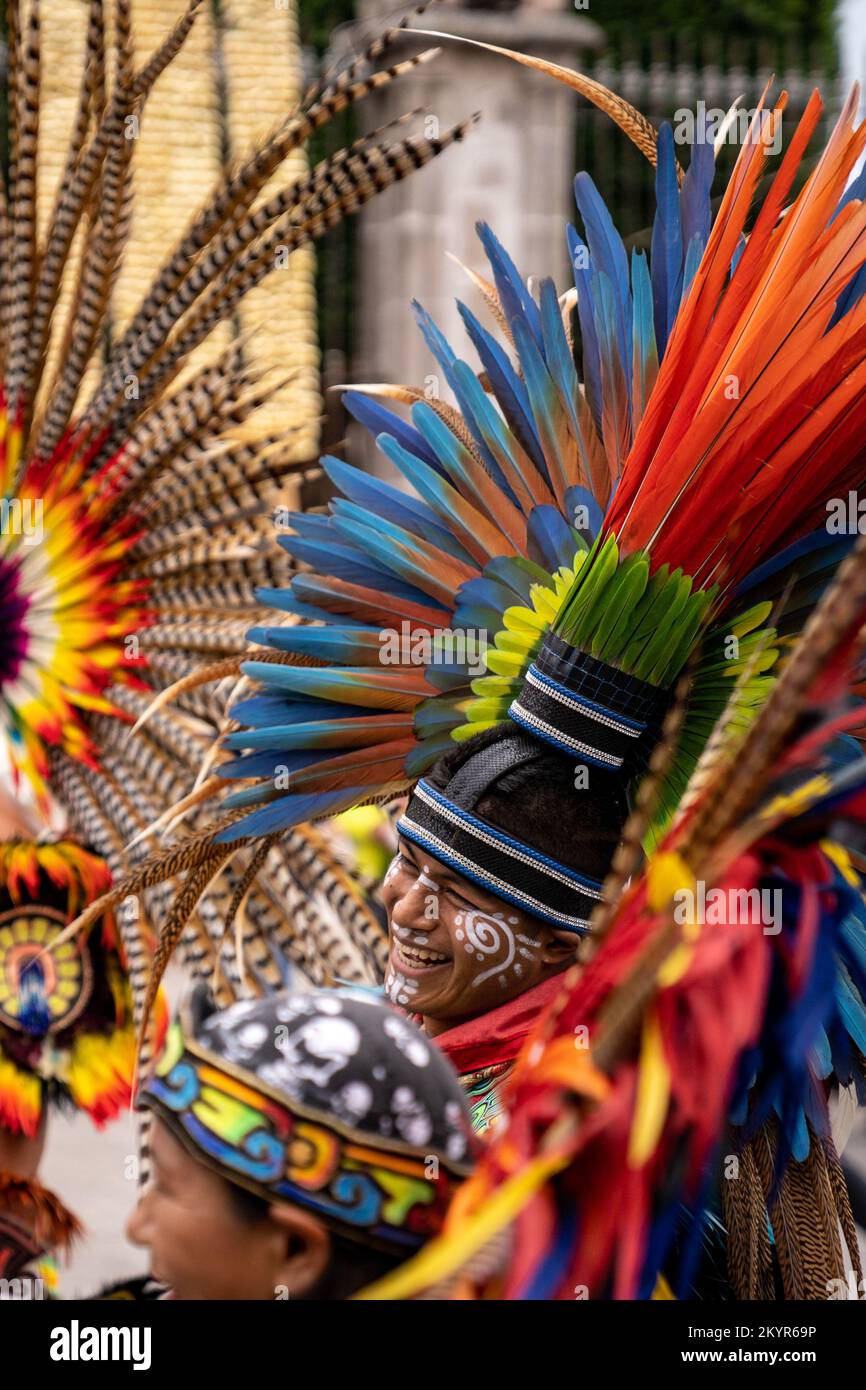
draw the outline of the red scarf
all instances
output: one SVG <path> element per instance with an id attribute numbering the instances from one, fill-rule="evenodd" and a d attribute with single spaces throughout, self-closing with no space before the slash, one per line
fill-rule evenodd
<path id="1" fill-rule="evenodd" d="M 460 1075 L 515 1059 L 539 1015 L 561 989 L 562 976 L 555 975 L 497 1008 L 443 1032 L 433 1040 L 449 1059 Z"/>

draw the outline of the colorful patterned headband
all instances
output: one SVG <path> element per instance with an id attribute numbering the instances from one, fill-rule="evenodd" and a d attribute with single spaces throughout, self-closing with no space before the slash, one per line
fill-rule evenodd
<path id="1" fill-rule="evenodd" d="M 130 1104 L 135 1066 L 135 1043 L 132 994 L 117 925 L 110 912 L 87 932 L 56 946 L 70 919 L 111 885 L 111 875 L 105 862 L 76 843 L 68 840 L 14 841 L 0 842 L 0 1127 L 32 1137 L 38 1133 L 43 1108 L 48 1103 L 73 1104 L 100 1126 Z M 158 1031 L 165 1026 L 164 1002 L 160 999 L 156 1013 Z"/>
<path id="2" fill-rule="evenodd" d="M 306 1206 L 343 1233 L 371 1244 L 411 1251 L 440 1229 L 455 1185 L 470 1172 L 472 1151 L 468 1113 L 459 1084 L 444 1059 L 413 1026 L 380 1003 L 323 991 L 242 1003 L 210 1018 L 193 1041 L 175 1024 L 151 1079 L 142 1088 L 138 1104 L 154 1109 L 188 1148 L 228 1179 L 270 1201 Z"/>

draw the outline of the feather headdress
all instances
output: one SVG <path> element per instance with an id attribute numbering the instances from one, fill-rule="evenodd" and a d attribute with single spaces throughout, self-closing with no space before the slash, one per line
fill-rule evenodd
<path id="1" fill-rule="evenodd" d="M 284 834 L 298 823 L 420 785 L 400 829 L 487 886 L 503 885 L 543 921 L 585 933 L 602 885 L 492 827 L 429 787 L 422 777 L 456 741 L 511 724 L 591 770 L 590 797 L 635 781 L 657 745 L 680 673 L 688 672 L 678 731 L 643 838 L 650 847 L 663 834 L 722 710 L 728 741 L 741 739 L 772 687 L 775 667 L 854 539 L 819 530 L 827 501 L 859 477 L 864 400 L 858 384 L 866 363 L 863 301 L 851 290 L 866 255 L 866 206 L 845 187 L 866 142 L 853 93 L 811 175 L 789 208 L 786 201 L 823 106 L 816 92 L 806 107 L 746 240 L 745 227 L 786 104 L 761 101 L 714 221 L 709 206 L 715 159 L 710 141 L 696 145 L 688 172 L 680 179 L 670 128 L 662 128 L 656 147 L 657 210 L 650 257 L 627 253 L 589 177 L 579 174 L 574 191 L 584 231 L 567 231 L 576 285 L 561 297 L 550 279 L 531 290 L 489 228 L 478 228 L 492 278 L 472 275 L 500 331 L 491 334 L 467 305 L 459 306 L 479 367 L 459 358 L 420 305 L 416 318 L 458 407 L 405 386 L 356 387 L 345 400 L 408 485 L 400 488 L 332 458 L 323 463 L 339 493 L 326 516 L 296 514 L 280 544 L 311 570 L 260 597 L 287 614 L 291 625 L 251 630 L 264 652 L 241 667 L 257 688 L 231 712 L 242 727 L 224 740 L 235 756 L 214 770 L 241 786 L 224 804 L 227 818 L 193 848 L 178 914 L 188 912 L 222 852 Z M 466 644 L 487 638 L 480 675 Z M 380 403 L 385 397 L 411 406 L 411 421 Z M 149 874 L 181 862 L 171 849 Z"/>
<path id="2" fill-rule="evenodd" d="M 32 1137 L 38 1133 L 43 1109 L 50 1102 L 81 1109 L 100 1127 L 131 1103 L 136 1051 L 136 1031 L 127 966 L 113 913 L 106 913 L 89 929 L 58 945 L 69 921 L 110 886 L 110 874 L 104 861 L 71 841 L 26 842 L 17 840 L 0 844 L 0 1127 Z M 165 1006 L 160 1001 L 156 1023 L 157 1038 L 164 1032 Z"/>
<path id="3" fill-rule="evenodd" d="M 339 493 L 327 517 L 296 515 L 282 545 L 313 571 L 262 597 L 305 623 L 251 632 L 271 653 L 242 667 L 260 689 L 232 710 L 243 727 L 224 741 L 238 755 L 218 772 L 245 784 L 224 805 L 245 813 L 220 838 L 267 835 L 357 802 L 407 789 L 454 743 L 509 721 L 592 769 L 630 780 L 647 761 L 679 674 L 690 662 L 691 686 L 681 737 L 663 786 L 649 842 L 664 828 L 729 694 L 737 691 L 728 731 L 742 733 L 772 686 L 771 670 L 852 540 L 813 532 L 826 517 L 825 503 L 860 476 L 864 301 L 836 307 L 866 257 L 866 210 L 844 187 L 866 141 L 849 101 L 815 170 L 783 219 L 779 217 L 822 106 L 816 93 L 807 106 L 746 243 L 745 224 L 785 102 L 758 111 L 714 222 L 710 218 L 712 145 L 699 145 L 680 186 L 669 127 L 659 137 L 652 255 L 628 255 L 589 177 L 579 174 L 574 190 L 585 234 L 568 229 L 576 288 L 563 297 L 547 279 L 532 293 L 489 228 L 479 228 L 492 280 L 474 276 L 503 334 L 498 341 L 465 304 L 459 307 L 481 367 L 462 361 L 419 306 L 418 323 L 460 410 L 405 387 L 356 388 L 345 399 L 412 490 L 398 489 L 331 458 L 324 464 Z M 784 586 L 790 601 L 779 633 L 764 627 Z M 484 674 L 473 674 L 468 639 L 487 639 Z M 411 423 L 379 404 L 388 396 L 411 404 Z M 581 381 L 570 338 L 573 303 L 580 331 Z M 438 820 L 427 847 L 445 843 Z"/>
<path id="4" fill-rule="evenodd" d="M 296 461 L 290 443 L 259 435 L 255 412 L 273 390 L 248 364 L 242 339 L 191 365 L 190 356 L 294 250 L 310 242 L 377 193 L 436 157 L 468 129 L 462 124 L 434 139 L 376 131 L 277 187 L 270 182 L 313 133 L 340 112 L 429 59 L 431 52 L 383 67 L 395 30 L 388 31 L 336 76 L 313 89 L 259 145 L 233 165 L 166 257 L 127 324 L 112 317 L 112 288 L 125 254 L 135 183 L 135 130 L 147 119 L 158 78 L 183 47 L 202 4 L 189 0 L 158 50 L 141 61 L 134 52 L 130 0 L 115 0 L 115 55 L 106 39 L 104 0 L 91 0 L 77 112 L 51 216 L 37 217 L 35 190 L 39 170 L 41 26 L 53 20 L 37 0 L 8 6 L 9 170 L 0 190 L 0 718 L 14 769 L 42 798 L 57 797 L 77 830 L 121 871 L 145 853 L 125 849 L 169 805 L 187 796 L 225 715 L 225 693 L 182 692 L 131 739 L 129 729 L 165 684 L 240 655 L 255 608 L 255 588 L 287 581 L 289 564 L 266 536 L 266 517 Z M 226 905 L 236 899 L 260 946 L 248 982 L 285 980 L 287 954 L 309 962 L 309 974 L 364 979 L 382 950 L 375 920 L 317 836 L 299 831 L 257 858 L 258 878 L 247 861 L 228 869 L 205 896 L 186 936 L 194 958 L 219 957 Z M 139 1003 L 147 963 L 128 913 L 119 914 Z M 240 985 L 233 955 L 225 963 L 222 994 Z M 157 923 L 165 903 L 152 894 L 148 906 Z"/>
<path id="5" fill-rule="evenodd" d="M 861 1278 L 860 1254 L 828 1103 L 833 1085 L 863 1101 L 866 1034 L 866 902 L 857 868 L 866 808 L 866 758 L 838 751 L 845 729 L 862 724 L 864 710 L 848 694 L 866 612 L 866 545 L 861 539 L 796 644 L 776 687 L 739 750 L 735 772 L 730 755 L 712 754 L 695 776 L 694 799 L 603 927 L 603 940 L 585 969 L 574 968 L 518 1061 L 509 1095 L 509 1125 L 499 1133 L 453 1209 L 448 1235 L 410 1269 L 368 1292 L 370 1297 L 405 1297 L 430 1287 L 464 1296 L 493 1278 L 501 1297 L 573 1299 L 578 1285 L 591 1297 L 689 1296 L 714 1230 L 727 1241 L 727 1278 L 739 1299 L 846 1297 L 845 1258 Z"/>

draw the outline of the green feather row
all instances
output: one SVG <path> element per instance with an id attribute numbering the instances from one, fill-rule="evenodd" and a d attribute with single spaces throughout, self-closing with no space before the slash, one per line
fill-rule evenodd
<path id="1" fill-rule="evenodd" d="M 614 535 L 596 547 L 579 570 L 552 629 L 572 646 L 648 683 L 663 688 L 671 685 L 684 665 L 698 637 L 717 590 L 694 589 L 692 579 L 678 569 L 672 572 L 666 564 L 651 576 L 649 556 L 641 551 L 621 559 Z"/>

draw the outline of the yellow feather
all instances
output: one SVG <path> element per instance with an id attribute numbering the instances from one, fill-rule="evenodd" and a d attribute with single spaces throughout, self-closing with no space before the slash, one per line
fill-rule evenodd
<path id="1" fill-rule="evenodd" d="M 629 1143 L 628 1163 L 631 1168 L 640 1168 L 654 1152 L 663 1128 L 670 1094 L 670 1074 L 664 1057 L 660 1027 L 655 1010 L 651 1010 L 644 1019 L 634 1118 Z"/>

